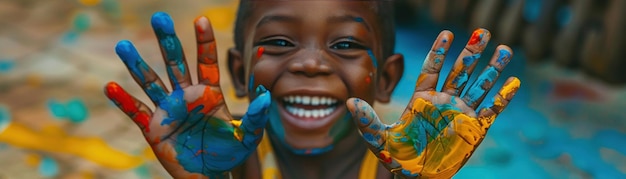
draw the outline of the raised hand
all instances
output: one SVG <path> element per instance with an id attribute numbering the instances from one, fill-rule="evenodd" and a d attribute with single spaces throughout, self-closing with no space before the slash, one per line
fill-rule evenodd
<path id="1" fill-rule="evenodd" d="M 156 107 L 154 112 L 145 104 L 126 92 L 121 86 L 114 82 L 108 83 L 105 88 L 106 95 L 140 127 L 147 141 L 151 146 L 154 152 L 167 171 L 175 178 L 187 178 L 191 177 L 206 178 L 219 178 L 228 176 L 228 171 L 244 162 L 247 157 L 254 151 L 263 134 L 263 130 L 268 119 L 265 111 L 270 104 L 270 93 L 261 86 L 257 88 L 257 97 L 250 105 L 244 117 L 240 120 L 231 120 L 232 116 L 225 105 L 223 95 L 220 88 L 218 65 L 215 40 L 209 20 L 205 17 L 200 17 L 195 20 L 195 24 L 198 54 L 198 84 L 193 84 L 190 75 L 181 44 L 175 33 L 172 20 L 168 14 L 160 12 L 154 14 L 152 18 L 152 25 L 159 42 L 161 52 L 167 67 L 167 71 L 173 91 L 169 92 L 159 77 L 142 59 L 133 45 L 128 41 L 120 41 L 116 47 L 116 52 L 125 64 L 134 79 L 144 90 Z"/>
<path id="2" fill-rule="evenodd" d="M 501 72 L 511 59 L 513 53 L 509 47 L 502 45 L 498 46 L 489 64 L 463 96 L 459 97 L 465 86 L 490 38 L 490 33 L 484 29 L 477 29 L 456 61 L 444 84 L 442 91 L 437 91 L 436 88 L 442 65 L 453 38 L 453 34 L 448 31 L 441 32 L 434 43 L 431 50 L 426 58 L 413 95 L 411 101 L 403 113 L 399 121 L 391 125 L 383 124 L 368 103 L 362 100 L 354 98 L 348 100 L 347 105 L 362 135 L 370 145 L 372 151 L 390 171 L 399 176 L 409 178 L 417 177 L 424 178 L 450 178 L 462 167 L 485 137 L 487 131 L 499 113 L 501 113 L 513 97 L 520 85 L 520 81 L 514 77 L 510 77 L 496 95 L 492 99 L 487 106 L 479 110 L 477 108 L 496 81 Z"/>

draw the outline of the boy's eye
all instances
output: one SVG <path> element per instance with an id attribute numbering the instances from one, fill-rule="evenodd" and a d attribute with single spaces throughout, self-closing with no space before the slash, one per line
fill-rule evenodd
<path id="1" fill-rule="evenodd" d="M 288 47 L 294 47 L 294 44 L 286 40 L 278 39 L 271 39 L 273 40 L 268 40 L 258 43 L 258 45 L 271 46 Z"/>
<path id="2" fill-rule="evenodd" d="M 353 49 L 366 49 L 366 47 L 357 43 L 353 42 L 345 41 L 341 41 L 343 42 L 339 42 L 334 44 L 329 48 L 340 50 Z"/>

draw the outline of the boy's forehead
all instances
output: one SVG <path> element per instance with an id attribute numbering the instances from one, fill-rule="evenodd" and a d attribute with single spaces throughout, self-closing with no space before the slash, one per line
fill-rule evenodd
<path id="1" fill-rule="evenodd" d="M 257 23 L 265 18 L 266 20 L 268 16 L 304 16 L 327 17 L 336 20 L 344 20 L 341 18 L 352 18 L 349 20 L 355 20 L 360 22 L 375 23 L 376 13 L 376 7 L 372 5 L 372 1 L 337 0 L 296 0 L 286 1 L 264 0 L 248 1 L 253 4 L 249 10 L 252 11 L 250 19 L 257 19 L 250 22 Z"/>

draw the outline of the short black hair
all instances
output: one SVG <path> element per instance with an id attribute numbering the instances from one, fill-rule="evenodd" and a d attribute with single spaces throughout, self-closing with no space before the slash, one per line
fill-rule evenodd
<path id="1" fill-rule="evenodd" d="M 393 0 L 362 0 L 364 1 L 368 1 L 372 3 L 370 6 L 377 14 L 377 19 L 380 25 L 381 30 L 381 34 L 383 51 L 383 59 L 387 58 L 395 53 L 395 36 L 394 5 Z M 254 3 L 248 3 L 254 0 L 241 0 L 237 11 L 237 15 L 235 23 L 234 34 L 234 40 L 235 48 L 241 52 L 243 52 L 243 48 L 244 44 L 243 36 L 246 26 L 246 22 L 250 16 L 251 11 Z"/>

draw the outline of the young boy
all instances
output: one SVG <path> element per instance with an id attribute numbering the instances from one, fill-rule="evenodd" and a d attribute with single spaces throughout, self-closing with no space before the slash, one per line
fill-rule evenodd
<path id="1" fill-rule="evenodd" d="M 105 94 L 136 122 L 166 170 L 175 178 L 257 178 L 391 178 L 395 175 L 400 177 L 449 178 L 460 169 L 483 139 L 489 126 L 511 99 L 519 86 L 519 79 L 510 78 L 486 108 L 475 111 L 511 57 L 511 49 L 505 46 L 499 46 L 488 67 L 468 89 L 464 97 L 460 95 L 490 37 L 489 32 L 483 29 L 476 30 L 448 76 L 442 91 L 435 90 L 444 58 L 453 39 L 452 32 L 444 31 L 439 35 L 426 59 L 411 101 L 398 123 L 391 125 L 382 124 L 368 103 L 389 102 L 391 94 L 403 73 L 403 55 L 393 53 L 394 33 L 390 1 L 241 1 L 235 31 L 235 48 L 229 49 L 228 64 L 237 96 L 249 96 L 251 103 L 241 120 L 234 120 L 226 107 L 220 87 L 215 42 L 209 21 L 205 16 L 195 19 L 198 53 L 198 83 L 193 85 L 180 43 L 175 34 L 172 20 L 166 13 L 156 13 L 151 21 L 159 42 L 173 90 L 169 92 L 159 77 L 141 58 L 130 42 L 122 40 L 116 47 L 116 51 L 135 79 L 158 108 L 153 112 L 145 104 L 132 97 L 114 82 L 107 84 Z"/>

